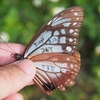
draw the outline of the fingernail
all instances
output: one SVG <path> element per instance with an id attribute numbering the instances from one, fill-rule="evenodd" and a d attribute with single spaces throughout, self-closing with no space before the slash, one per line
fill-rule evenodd
<path id="1" fill-rule="evenodd" d="M 35 73 L 36 69 L 34 64 L 31 60 L 25 59 L 26 60 L 22 60 L 16 63 L 16 65 L 18 65 L 24 72 L 28 74 L 32 74 Z"/>

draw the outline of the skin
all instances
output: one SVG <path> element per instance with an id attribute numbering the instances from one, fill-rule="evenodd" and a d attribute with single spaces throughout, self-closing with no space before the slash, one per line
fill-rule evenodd
<path id="1" fill-rule="evenodd" d="M 25 50 L 25 46 L 21 45 L 22 44 L 6 43 L 14 50 L 13 52 L 5 43 L 0 43 L 0 100 L 24 100 L 22 95 L 18 93 L 17 92 L 27 85 L 34 84 L 34 82 L 32 81 L 35 75 L 36 71 L 36 67 L 35 67 L 33 62 L 32 61 L 27 59 L 19 61 L 15 61 L 14 56 L 13 58 L 14 51 L 17 53 L 22 54 L 23 54 L 24 50 Z M 8 52 L 9 50 L 11 52 Z M 8 51 L 6 51 L 7 49 Z"/>

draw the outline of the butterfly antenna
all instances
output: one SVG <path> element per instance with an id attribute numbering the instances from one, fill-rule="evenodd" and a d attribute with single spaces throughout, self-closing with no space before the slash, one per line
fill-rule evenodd
<path id="1" fill-rule="evenodd" d="M 7 45 L 15 54 L 16 52 L 4 41 L 0 36 L 1 41 L 5 43 L 5 45 Z M 1 49 L 9 52 L 12 53 L 11 51 L 6 50 L 2 48 L 0 48 Z"/>
<path id="2" fill-rule="evenodd" d="M 0 48 L 2 50 L 12 53 L 11 51 L 3 49 L 4 48 Z"/>

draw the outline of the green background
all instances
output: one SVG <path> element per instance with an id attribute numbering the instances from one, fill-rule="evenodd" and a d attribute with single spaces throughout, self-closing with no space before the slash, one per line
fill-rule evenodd
<path id="1" fill-rule="evenodd" d="M 81 56 L 81 69 L 79 74 L 76 79 L 76 83 L 74 86 L 70 87 L 66 87 L 66 91 L 62 92 L 57 90 L 54 92 L 52 96 L 47 96 L 43 93 L 39 87 L 35 85 L 26 87 L 22 90 L 19 92 L 24 96 L 25 100 L 100 100 L 100 0 L 0 0 L 0 33 L 4 38 L 5 42 L 9 38 L 9 42 L 13 42 L 20 43 L 26 45 L 28 44 L 31 39 L 42 26 L 43 25 L 52 18 L 53 14 L 53 13 L 57 7 L 61 9 L 62 8 L 67 8 L 73 6 L 80 6 L 84 8 L 84 20 L 80 33 L 78 45 L 78 51 L 80 52 Z"/>

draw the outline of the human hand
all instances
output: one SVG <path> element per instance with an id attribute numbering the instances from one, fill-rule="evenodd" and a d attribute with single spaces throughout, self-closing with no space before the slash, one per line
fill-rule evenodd
<path id="1" fill-rule="evenodd" d="M 0 67 L 1 65 L 0 70 L 0 100 L 2 99 L 3 100 L 23 100 L 23 96 L 22 95 L 18 93 L 16 93 L 20 90 L 31 82 L 32 82 L 33 77 L 34 78 L 36 71 L 36 69 L 32 61 L 27 59 L 19 61 L 17 61 L 13 63 L 10 62 L 13 62 L 14 60 L 15 59 L 11 57 L 11 53 L 6 51 L 4 51 L 7 50 L 13 52 L 10 50 L 11 49 L 4 44 L 5 43 L 0 43 L 0 48 L 1 48 L 5 49 L 6 50 L 1 50 L 3 49 L 0 49 Z M 9 46 L 17 52 L 17 53 L 22 54 L 25 48 L 23 45 L 17 44 L 8 43 Z M 12 64 L 7 64 L 10 63 L 11 63 Z"/>

